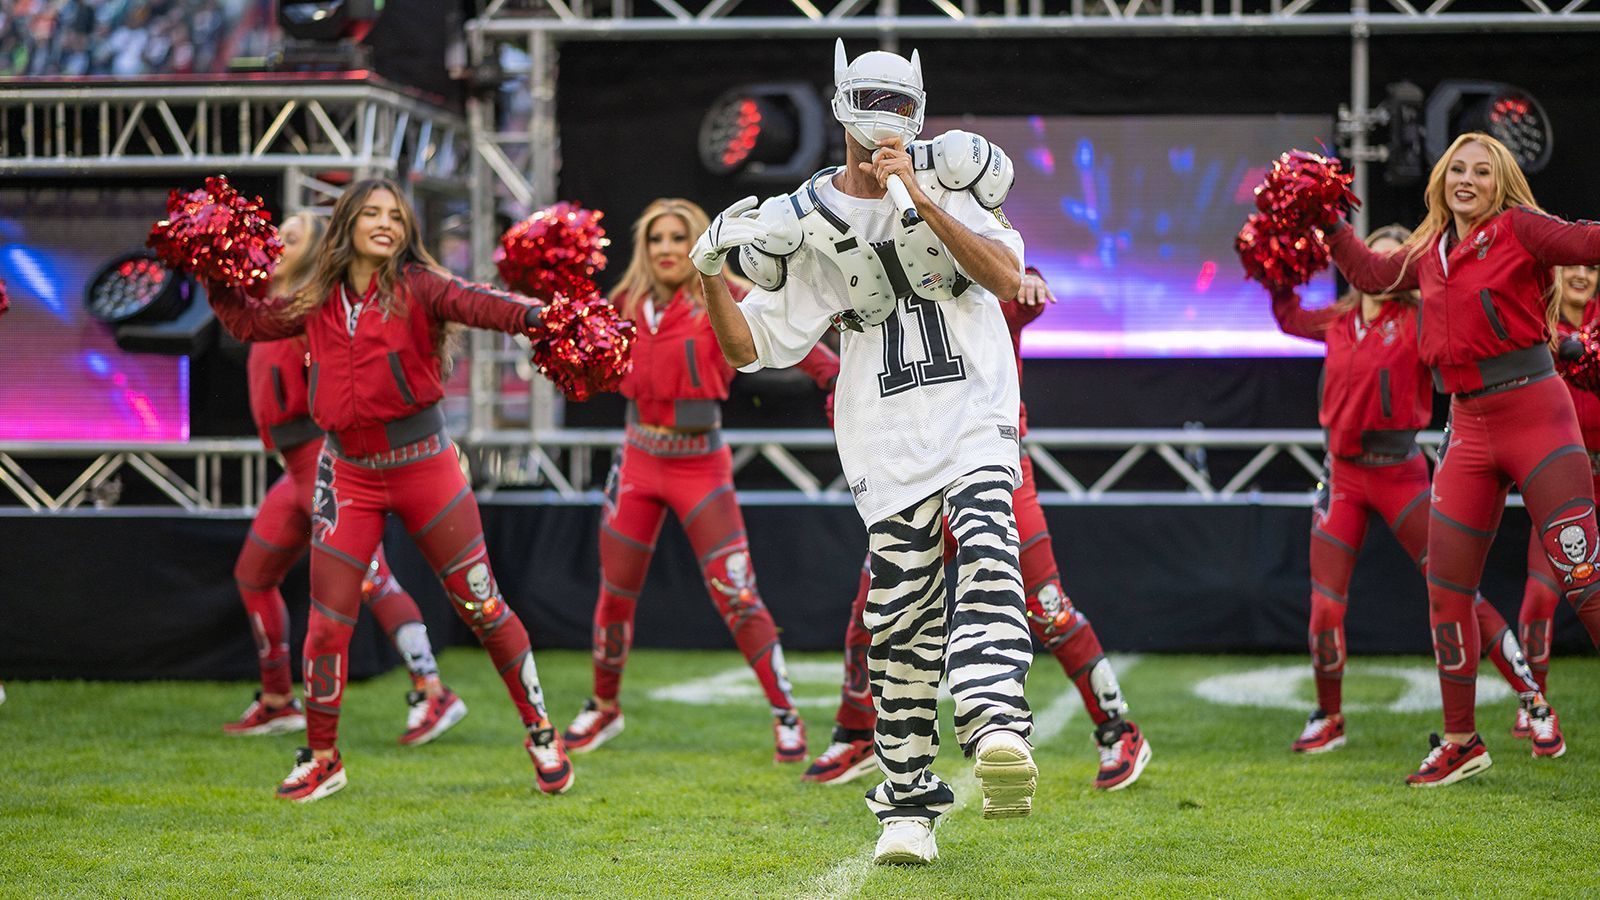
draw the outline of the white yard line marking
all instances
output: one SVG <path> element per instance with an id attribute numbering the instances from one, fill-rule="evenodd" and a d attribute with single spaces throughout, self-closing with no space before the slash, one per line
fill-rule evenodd
<path id="1" fill-rule="evenodd" d="M 826 873 L 816 878 L 801 896 L 805 900 L 831 900 L 853 896 L 861 889 L 872 868 L 871 860 L 875 846 L 870 846 L 842 860 Z M 1031 744 L 1036 748 L 1058 737 L 1082 708 L 1081 697 L 1069 681 L 1065 690 L 1034 716 L 1034 729 Z M 964 766 L 950 782 L 955 798 L 949 814 L 957 812 L 978 796 L 978 784 L 970 766 Z M 1143 658 L 1137 654 L 1114 654 L 1109 657 L 1115 670 L 1122 676 Z"/>
<path id="2" fill-rule="evenodd" d="M 1298 664 L 1260 667 L 1211 676 L 1196 683 L 1191 690 L 1198 697 L 1216 704 L 1290 710 L 1304 712 L 1311 704 L 1302 698 L 1301 687 L 1314 676 L 1309 665 Z M 1343 710 L 1359 712 L 1374 710 L 1407 713 L 1439 710 L 1441 704 L 1436 670 L 1430 666 L 1399 666 L 1357 660 L 1349 665 L 1347 672 L 1359 675 L 1383 676 L 1399 680 L 1403 686 L 1397 698 L 1385 704 L 1344 703 Z M 1478 703 L 1492 703 L 1510 699 L 1515 695 L 1497 672 L 1491 667 L 1480 675 L 1477 684 Z"/>

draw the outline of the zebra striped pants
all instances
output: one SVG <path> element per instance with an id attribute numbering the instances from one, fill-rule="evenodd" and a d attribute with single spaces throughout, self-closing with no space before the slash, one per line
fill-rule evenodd
<path id="1" fill-rule="evenodd" d="M 954 792 L 930 769 L 939 749 L 938 691 L 941 674 L 948 672 L 957 740 L 969 755 L 982 734 L 1004 728 L 1028 737 L 1033 723 L 1022 689 L 1032 656 L 1018 561 L 1018 540 L 1012 507 L 1013 474 L 1004 468 L 988 467 L 964 475 L 933 496 L 869 528 L 871 585 L 863 622 L 872 635 L 867 664 L 876 714 L 875 739 L 877 758 L 886 779 L 867 793 L 867 804 L 879 819 L 917 817 L 932 820 L 950 810 Z M 958 547 L 954 612 L 947 617 L 942 524 L 947 517 Z"/>

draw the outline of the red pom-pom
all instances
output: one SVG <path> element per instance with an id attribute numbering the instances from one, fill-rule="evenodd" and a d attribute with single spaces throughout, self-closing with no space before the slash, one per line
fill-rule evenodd
<path id="1" fill-rule="evenodd" d="M 147 243 L 167 266 L 190 273 L 203 280 L 234 287 L 250 287 L 267 282 L 284 248 L 260 197 L 244 198 L 222 176 L 206 178 L 204 188 L 184 193 L 174 189 L 168 199 L 167 218 L 153 225 Z"/>
<path id="2" fill-rule="evenodd" d="M 1325 228 L 1361 204 L 1350 188 L 1354 174 L 1343 171 L 1339 161 L 1301 150 L 1293 150 L 1280 155 L 1255 194 L 1257 210 L 1288 232 L 1303 232 L 1315 227 Z"/>
<path id="3" fill-rule="evenodd" d="M 1600 327 L 1600 320 L 1587 324 L 1576 332 L 1562 340 L 1557 354 L 1556 369 L 1559 374 L 1573 385 L 1581 389 L 1600 394 L 1600 335 L 1596 335 Z"/>
<path id="4" fill-rule="evenodd" d="M 585 297 L 595 292 L 594 277 L 606 264 L 604 249 L 610 242 L 600 224 L 603 213 L 566 202 L 560 202 L 540 210 L 531 217 L 512 226 L 503 235 L 493 258 L 503 281 L 516 292 L 549 302 L 557 295 Z"/>
<path id="5" fill-rule="evenodd" d="M 3 316 L 9 308 L 9 302 L 4 281 L 0 279 L 0 316 Z"/>
<path id="6" fill-rule="evenodd" d="M 1247 276 L 1262 284 L 1275 294 L 1308 283 L 1315 273 L 1327 267 L 1330 254 L 1318 231 L 1291 232 L 1282 228 L 1269 218 L 1260 214 L 1251 214 L 1235 239 L 1235 247 Z"/>
<path id="7" fill-rule="evenodd" d="M 587 294 L 573 295 L 558 294 L 550 298 L 540 317 L 540 328 L 534 339 L 532 361 L 536 367 L 571 399 L 582 402 L 597 393 L 616 390 L 632 364 L 631 354 L 635 331 L 635 323 L 621 317 L 609 300 L 599 295 L 591 285 Z"/>

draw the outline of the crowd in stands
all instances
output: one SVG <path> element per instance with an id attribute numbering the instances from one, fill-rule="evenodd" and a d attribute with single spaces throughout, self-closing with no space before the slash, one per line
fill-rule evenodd
<path id="1" fill-rule="evenodd" d="M 91 75 L 131 76 L 148 74 L 223 72 L 234 56 L 262 55 L 271 39 L 272 3 L 268 0 L 8 0 L 0 9 L 0 76 L 80 76 Z"/>

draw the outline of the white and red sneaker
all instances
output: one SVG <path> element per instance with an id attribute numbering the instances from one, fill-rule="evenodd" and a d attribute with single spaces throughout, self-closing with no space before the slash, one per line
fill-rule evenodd
<path id="1" fill-rule="evenodd" d="M 608 710 L 601 709 L 595 699 L 586 700 L 581 711 L 561 736 L 566 749 L 572 753 L 586 753 L 596 749 L 624 730 L 624 718 L 619 704 Z"/>
<path id="2" fill-rule="evenodd" d="M 1346 743 L 1345 728 L 1345 721 L 1341 713 L 1327 714 L 1320 707 L 1311 713 L 1304 728 L 1291 747 L 1295 753 L 1316 754 L 1329 752 L 1343 747 Z"/>
<path id="3" fill-rule="evenodd" d="M 468 711 L 464 701 L 448 687 L 444 687 L 437 697 L 429 698 L 424 691 L 411 691 L 406 695 L 409 708 L 406 730 L 398 739 L 399 744 L 406 746 L 417 746 L 430 742 L 462 720 Z"/>
<path id="4" fill-rule="evenodd" d="M 225 723 L 223 727 L 224 733 L 231 736 L 258 736 L 303 731 L 307 724 L 299 701 L 293 697 L 282 707 L 268 707 L 261 699 L 261 692 L 257 691 L 252 702 L 237 721 Z"/>
<path id="5" fill-rule="evenodd" d="M 775 751 L 773 760 L 777 763 L 791 763 L 804 762 L 807 754 L 807 747 L 805 725 L 794 710 L 788 710 L 774 716 Z"/>
<path id="6" fill-rule="evenodd" d="M 560 737 L 549 723 L 537 723 L 529 728 L 525 746 L 536 770 L 536 780 L 539 790 L 544 793 L 554 795 L 563 793 L 570 789 L 575 780 L 575 772 Z"/>
<path id="7" fill-rule="evenodd" d="M 1530 739 L 1532 733 L 1527 708 L 1519 706 L 1516 712 L 1514 723 L 1511 729 L 1511 736 L 1516 739 L 1525 740 Z"/>
<path id="8" fill-rule="evenodd" d="M 319 800 L 340 790 L 347 785 L 347 777 L 338 751 L 329 759 L 316 759 L 309 747 L 297 750 L 295 766 L 277 789 L 277 798 L 303 803 Z"/>
<path id="9" fill-rule="evenodd" d="M 1113 791 L 1125 788 L 1137 781 L 1152 755 L 1152 749 L 1135 723 L 1116 717 L 1097 727 L 1095 734 L 1100 756 L 1100 765 L 1093 786 L 1101 790 Z"/>
<path id="10" fill-rule="evenodd" d="M 1493 764 L 1479 735 L 1475 734 L 1464 744 L 1444 741 L 1435 733 L 1430 738 L 1431 751 L 1423 761 L 1418 771 L 1407 777 L 1407 784 L 1416 787 L 1437 787 L 1449 785 L 1474 776 L 1488 769 Z"/>
<path id="11" fill-rule="evenodd" d="M 802 781 L 824 784 L 844 784 L 877 769 L 874 744 L 870 738 L 849 739 L 848 735 L 836 730 L 832 742 L 826 750 L 814 760 L 802 776 Z"/>
<path id="12" fill-rule="evenodd" d="M 1533 758 L 1558 758 L 1566 752 L 1566 746 L 1557 715 L 1544 701 L 1542 695 L 1536 695 L 1534 701 L 1528 710 L 1528 718 Z"/>

